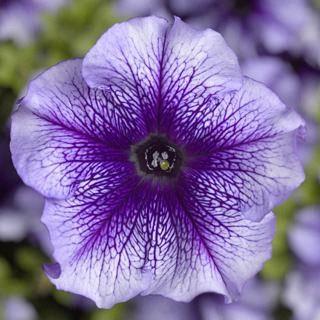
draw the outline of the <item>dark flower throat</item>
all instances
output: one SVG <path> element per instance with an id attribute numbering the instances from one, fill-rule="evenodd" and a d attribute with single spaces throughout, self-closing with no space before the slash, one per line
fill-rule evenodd
<path id="1" fill-rule="evenodd" d="M 133 147 L 133 159 L 136 163 L 139 172 L 143 174 L 152 175 L 160 177 L 175 177 L 179 172 L 181 167 L 182 161 L 182 154 L 180 150 L 174 145 L 168 141 L 165 137 L 159 136 L 150 136 L 148 139 L 137 145 Z"/>

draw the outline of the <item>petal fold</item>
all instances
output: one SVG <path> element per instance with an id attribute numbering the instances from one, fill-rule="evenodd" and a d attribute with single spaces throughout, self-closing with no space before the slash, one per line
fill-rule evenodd
<path id="1" fill-rule="evenodd" d="M 178 301 L 190 301 L 200 293 L 210 291 L 225 295 L 230 301 L 238 296 L 245 281 L 256 273 L 270 256 L 272 239 L 274 230 L 274 217 L 271 212 L 260 222 L 252 222 L 242 219 L 241 214 L 235 212 L 229 216 L 224 216 L 214 212 L 207 212 L 206 208 L 190 204 L 187 200 L 176 196 L 173 190 L 136 181 L 131 184 L 127 181 L 122 183 L 120 189 L 108 187 L 108 183 L 102 179 L 93 185 L 84 186 L 81 192 L 75 193 L 73 197 L 65 200 L 47 200 L 43 218 L 43 222 L 47 225 L 55 248 L 54 257 L 61 267 L 61 275 L 57 278 L 50 276 L 51 280 L 58 288 L 87 296 L 96 302 L 98 306 L 108 308 L 116 303 L 127 300 L 139 294 L 160 294 Z"/>
<path id="2" fill-rule="evenodd" d="M 296 112 L 288 108 L 265 86 L 249 78 L 245 78 L 242 88 L 235 93 L 224 96 L 221 100 L 215 99 L 194 109 L 190 106 L 185 107 L 191 112 L 180 112 L 176 115 L 173 128 L 187 126 L 186 130 L 175 129 L 171 133 L 180 144 L 185 145 L 188 157 L 185 171 L 189 186 L 194 186 L 194 192 L 209 198 L 213 208 L 230 208 L 242 211 L 246 219 L 258 221 L 275 206 L 287 198 L 293 190 L 304 181 L 304 172 L 298 156 L 297 141 L 300 133 L 305 123 Z"/>
<path id="3" fill-rule="evenodd" d="M 84 58 L 83 69 L 83 75 L 90 87 L 97 88 L 110 91 L 131 105 L 134 110 L 139 110 L 146 122 L 150 132 L 155 131 L 162 132 L 166 129 L 173 114 L 179 110 L 180 106 L 191 100 L 195 103 L 207 95 L 233 91 L 240 88 L 242 81 L 241 74 L 236 56 L 226 44 L 221 35 L 212 30 L 196 31 L 176 17 L 172 24 L 162 18 L 153 17 L 135 19 L 115 25 L 106 32 Z"/>
<path id="4" fill-rule="evenodd" d="M 146 134 L 143 125 L 139 126 L 139 119 L 135 119 L 134 112 L 125 108 L 119 109 L 115 107 L 118 103 L 109 97 L 106 93 L 88 88 L 81 75 L 82 59 L 76 59 L 63 62 L 49 69 L 30 82 L 26 96 L 21 100 L 18 110 L 13 114 L 11 134 L 11 149 L 14 165 L 25 183 L 48 197 L 62 199 L 70 196 L 79 185 L 85 181 L 90 181 L 110 167 L 115 160 L 118 170 L 126 170 L 124 162 L 128 160 L 130 147 L 136 140 L 140 141 Z M 35 180 L 34 173 L 38 176 Z M 130 162 L 127 166 L 131 167 Z"/>

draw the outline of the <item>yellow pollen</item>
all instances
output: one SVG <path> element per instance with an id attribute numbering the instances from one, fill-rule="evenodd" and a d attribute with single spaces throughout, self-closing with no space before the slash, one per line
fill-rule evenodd
<path id="1" fill-rule="evenodd" d="M 169 161 L 165 160 L 162 160 L 160 163 L 160 167 L 163 171 L 167 171 L 169 169 L 170 165 Z"/>

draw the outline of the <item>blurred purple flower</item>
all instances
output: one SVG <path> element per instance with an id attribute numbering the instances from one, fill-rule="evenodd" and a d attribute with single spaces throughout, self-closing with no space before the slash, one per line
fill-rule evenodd
<path id="1" fill-rule="evenodd" d="M 173 300 L 159 296 L 153 295 L 148 296 L 143 296 L 139 297 L 134 300 L 134 307 L 130 313 L 130 320 L 150 320 L 151 317 L 154 320 L 199 320 L 198 313 L 196 306 L 193 302 L 189 303 L 181 302 L 177 302 Z"/>
<path id="2" fill-rule="evenodd" d="M 205 28 L 210 27 L 222 33 L 228 43 L 240 56 L 247 57 L 256 53 L 261 45 L 269 52 L 276 53 L 290 51 L 295 54 L 305 54 L 317 64 L 320 65 L 320 46 L 319 42 L 320 32 L 320 25 L 319 14 L 313 9 L 309 0 L 292 0 L 288 1 L 270 0 L 199 0 L 195 1 L 185 0 L 160 0 L 156 1 L 136 0 L 119 0 L 115 9 L 120 15 L 137 16 L 155 14 L 164 16 L 175 15 L 196 26 Z"/>
<path id="3" fill-rule="evenodd" d="M 0 0 L 0 40 L 12 39 L 17 43 L 22 45 L 26 44 L 33 39 L 36 32 L 40 29 L 41 19 L 41 13 L 48 11 L 54 11 L 64 4 L 66 4 L 68 0 Z"/>
<path id="4" fill-rule="evenodd" d="M 320 238 L 320 207 L 311 207 L 303 209 L 297 216 L 295 223 L 289 233 L 289 241 L 291 248 L 299 261 L 298 266 L 287 276 L 286 287 L 284 294 L 284 301 L 293 311 L 295 320 L 316 320 L 320 319 L 320 252 L 319 248 Z"/>
<path id="5" fill-rule="evenodd" d="M 300 260 L 304 264 L 310 266 L 318 266 L 320 269 L 320 252 L 319 248 L 320 240 L 320 207 L 308 207 L 301 211 L 297 216 L 294 224 L 289 233 L 289 240 L 290 246 L 294 253 Z"/>
<path id="6" fill-rule="evenodd" d="M 285 104 L 297 110 L 299 108 L 301 92 L 300 93 L 301 87 L 299 78 L 289 64 L 279 58 L 270 56 L 261 56 L 257 57 L 252 57 L 244 60 L 241 65 L 244 74 L 254 79 L 263 83 L 271 89 L 283 100 Z"/>
<path id="7" fill-rule="evenodd" d="M 131 320 L 148 320 L 152 317 L 153 320 L 160 320 L 164 319 L 169 320 L 271 320 L 273 311 L 279 297 L 279 286 L 273 282 L 263 282 L 256 278 L 250 280 L 244 287 L 241 297 L 237 302 L 226 304 L 222 296 L 215 294 L 204 294 L 196 298 L 190 303 L 177 302 L 160 296 L 154 296 L 140 297 L 134 300 L 134 307 L 131 312 Z"/>
<path id="8" fill-rule="evenodd" d="M 306 129 L 301 136 L 299 148 L 299 157 L 304 164 L 308 164 L 312 156 L 314 148 L 319 140 L 319 134 L 317 126 L 310 116 L 306 115 L 309 111 L 305 109 L 312 108 L 307 105 L 306 99 L 311 100 L 311 98 L 306 97 L 307 94 L 312 95 L 314 105 L 315 97 L 314 97 L 319 85 L 316 80 L 315 70 L 312 72 L 303 68 L 303 62 L 298 63 L 301 68 L 295 72 L 289 63 L 277 57 L 267 56 L 260 56 L 254 58 L 252 57 L 244 60 L 241 65 L 244 74 L 254 79 L 263 83 L 272 90 L 283 100 L 285 104 L 297 110 L 305 116 L 306 124 Z"/>
<path id="9" fill-rule="evenodd" d="M 115 10 L 118 14 L 123 15 L 134 17 L 142 16 L 155 15 L 165 17 L 167 18 L 171 15 L 165 7 L 165 0 L 140 0 L 136 1 L 132 0 L 125 0 L 123 1 L 121 0 L 116 2 L 115 6 Z"/>
<path id="10" fill-rule="evenodd" d="M 49 230 L 53 244 L 56 263 L 45 267 L 49 277 L 58 288 L 81 294 L 91 298 L 101 307 L 107 307 L 140 294 L 156 293 L 182 301 L 188 301 L 198 294 L 207 291 L 220 293 L 230 300 L 238 295 L 244 283 L 258 271 L 271 253 L 271 242 L 274 230 L 274 218 L 270 210 L 289 195 L 305 178 L 295 150 L 297 133 L 304 123 L 295 112 L 289 109 L 265 86 L 242 76 L 235 56 L 218 33 L 211 30 L 196 31 L 176 18 L 172 25 L 162 18 L 149 17 L 115 25 L 101 37 L 85 58 L 66 61 L 51 68 L 33 80 L 13 117 L 11 148 L 15 165 L 24 182 L 42 193 L 46 198 L 43 220 Z"/>
<path id="11" fill-rule="evenodd" d="M 293 320 L 316 320 L 320 319 L 320 269 L 310 268 L 305 268 L 304 266 L 300 266 L 300 267 L 291 272 L 287 277 L 283 300 L 286 305 L 293 311 Z"/>
<path id="12" fill-rule="evenodd" d="M 43 224 L 39 221 L 43 208 L 44 201 L 42 196 L 30 188 L 25 187 L 21 185 L 21 181 L 18 176 L 13 166 L 9 146 L 10 139 L 6 128 L 1 132 L 0 141 L 0 227 L 0 241 L 20 241 L 26 238 L 33 240 L 42 247 L 45 252 L 49 254 L 52 250 L 47 231 Z"/>
<path id="13" fill-rule="evenodd" d="M 303 67 L 299 71 L 298 69 L 298 74 L 300 78 L 301 90 L 300 88 L 301 94 L 301 109 L 303 113 L 307 115 L 310 119 L 314 119 L 317 115 L 319 102 L 320 92 L 320 69 Z"/>
<path id="14" fill-rule="evenodd" d="M 200 300 L 201 320 L 271 320 L 273 319 L 272 313 L 277 303 L 279 295 L 279 286 L 274 282 L 264 282 L 256 278 L 249 281 L 245 285 L 240 299 L 236 302 L 229 304 L 225 304 L 221 296 L 215 295 L 204 295 Z"/>
<path id="15" fill-rule="evenodd" d="M 49 255 L 52 253 L 52 247 L 49 238 L 48 232 L 44 225 L 40 222 L 40 218 L 44 204 L 43 197 L 30 188 L 22 186 L 14 191 L 11 201 L 8 201 L 0 207 L 0 241 L 20 241 L 28 237 L 38 245 Z"/>
<path id="16" fill-rule="evenodd" d="M 308 116 L 312 118 L 314 115 L 314 110 L 316 109 L 317 97 L 320 92 L 320 69 L 312 65 L 307 63 L 303 57 L 294 57 L 287 54 L 276 56 L 259 56 L 246 58 L 240 63 L 244 74 L 257 80 L 262 82 L 277 93 L 282 100 L 288 105 Z"/>
<path id="17" fill-rule="evenodd" d="M 36 311 L 31 303 L 27 302 L 26 300 L 21 297 L 14 296 L 6 299 L 4 305 L 4 320 L 37 320 L 38 318 Z"/>

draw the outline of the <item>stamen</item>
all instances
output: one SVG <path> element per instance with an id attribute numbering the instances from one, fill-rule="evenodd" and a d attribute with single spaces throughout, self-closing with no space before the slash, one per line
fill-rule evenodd
<path id="1" fill-rule="evenodd" d="M 132 160 L 136 163 L 139 174 L 140 173 L 157 176 L 163 176 L 172 177 L 176 176 L 180 169 L 182 162 L 182 155 L 181 151 L 164 137 L 160 136 L 150 136 L 147 140 L 133 147 Z"/>

